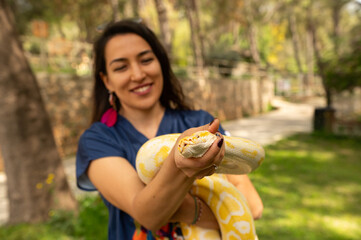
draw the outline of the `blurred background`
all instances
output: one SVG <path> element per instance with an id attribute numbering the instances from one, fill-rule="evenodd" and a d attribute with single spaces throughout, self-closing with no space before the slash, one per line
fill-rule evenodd
<path id="1" fill-rule="evenodd" d="M 278 167 L 277 160 L 252 178 L 266 184 L 267 174 L 285 164 L 283 156 L 276 156 L 288 148 L 299 152 L 301 145 L 311 159 L 322 158 L 322 151 L 328 151 L 334 159 L 351 159 L 349 172 L 341 172 L 345 175 L 356 170 L 350 179 L 352 187 L 340 190 L 353 205 L 357 199 L 361 201 L 361 189 L 352 181 L 360 181 L 356 176 L 361 171 L 359 155 L 361 128 L 361 1 L 351 0 L 202 0 L 77 0 L 1 0 L 1 13 L 13 21 L 12 29 L 18 33 L 13 38 L 21 43 L 21 49 L 29 65 L 49 119 L 57 153 L 60 159 L 73 159 L 79 137 L 89 125 L 92 87 L 92 43 L 108 23 L 126 18 L 144 22 L 158 35 L 168 52 L 175 72 L 183 85 L 186 95 L 197 109 L 205 109 L 225 122 L 258 116 L 275 110 L 274 99 L 315 106 L 313 114 L 313 130 L 321 135 L 301 135 L 288 141 L 297 145 L 288 145 L 284 142 L 270 146 L 268 152 L 274 152 L 274 159 L 281 159 Z M 361 210 L 358 205 L 347 212 L 335 212 L 336 220 L 324 219 L 325 225 L 331 220 L 332 230 L 326 228 L 319 234 L 309 234 L 291 229 L 300 224 L 299 228 L 309 227 L 315 231 L 321 223 L 315 220 L 314 224 L 301 221 L 294 215 L 270 229 L 270 221 L 287 216 L 273 211 L 266 211 L 260 227 L 264 234 L 263 239 L 361 239 Z M 37 221 L 51 221 L 49 225 L 73 229 L 72 233 L 57 239 L 101 239 L 97 237 L 80 237 L 85 233 L 75 227 L 81 224 L 65 213 L 50 210 L 50 205 L 44 217 L 40 217 Z M 99 198 L 83 198 L 75 212 L 83 213 L 81 209 L 87 208 L 84 219 L 92 219 L 89 214 L 106 220 L 106 214 L 99 204 Z M 0 227 L 0 239 L 31 239 L 31 235 L 27 238 L 16 235 L 17 228 Z M 276 193 L 267 188 L 259 190 L 266 200 L 276 203 Z M 23 218 L 13 211 L 9 223 L 33 222 L 31 218 Z M 326 186 L 316 181 L 316 185 L 323 186 L 312 194 L 316 203 L 320 192 Z M 4 172 L 4 157 L 12 154 L 5 154 L 0 159 L 0 171 Z M 47 171 L 43 177 L 50 183 L 54 177 Z M 336 208 L 342 208 L 350 202 L 335 202 Z M 1 44 L 1 59 L 8 45 Z M 55 239 L 49 232 L 43 239 Z M 294 152 L 286 158 L 290 158 L 303 153 Z M 4 28 L 0 27 L 0 34 L 8 34 Z M 342 145 L 340 153 L 331 152 Z M 337 191 L 332 191 L 332 198 L 337 198 Z M 318 144 L 324 149 L 311 149 Z M 19 230 L 24 235 L 30 228 Z M 342 168 L 344 162 L 332 166 Z M 95 218 L 89 225 L 98 225 Z M 1 88 L 5 93 L 6 85 L 2 83 Z M 17 206 L 10 203 L 10 211 Z M 324 215 L 327 209 L 323 209 L 319 215 Z M 6 193 L 11 196 L 12 188 Z"/>

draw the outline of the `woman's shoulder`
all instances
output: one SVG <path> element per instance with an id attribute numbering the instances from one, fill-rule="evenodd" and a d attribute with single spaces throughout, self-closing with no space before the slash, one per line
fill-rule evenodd
<path id="1" fill-rule="evenodd" d="M 111 128 L 112 127 L 108 127 L 104 124 L 100 122 L 94 122 L 83 132 L 82 136 L 87 136 L 95 134 L 102 134 L 102 133 L 106 134 Z"/>
<path id="2" fill-rule="evenodd" d="M 100 122 L 94 122 L 83 132 L 80 138 L 80 141 L 88 139 L 97 138 L 110 138 L 116 134 L 115 128 L 113 127 L 109 127 L 104 124 Z"/>

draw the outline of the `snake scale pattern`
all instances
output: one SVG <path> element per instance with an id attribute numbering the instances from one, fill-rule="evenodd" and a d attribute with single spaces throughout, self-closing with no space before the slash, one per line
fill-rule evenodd
<path id="1" fill-rule="evenodd" d="M 181 224 L 182 231 L 186 239 L 233 240 L 252 240 L 256 239 L 256 234 L 254 222 L 246 200 L 240 191 L 234 185 L 227 181 L 227 177 L 222 174 L 246 174 L 254 170 L 260 166 L 265 157 L 265 152 L 261 145 L 253 141 L 238 137 L 232 137 L 224 136 L 225 144 L 225 155 L 215 174 L 196 180 L 191 189 L 191 194 L 195 195 L 202 199 L 210 208 L 214 214 L 220 227 L 220 231 L 201 228 L 193 225 Z M 161 167 L 164 159 L 167 157 L 180 135 L 181 134 L 167 134 L 151 139 L 144 144 L 138 152 L 136 160 L 136 166 L 139 177 L 147 185 L 157 173 Z M 215 135 L 207 131 L 201 131 L 180 140 L 178 146 L 178 150 L 186 157 L 199 157 L 203 155 L 217 138 Z"/>

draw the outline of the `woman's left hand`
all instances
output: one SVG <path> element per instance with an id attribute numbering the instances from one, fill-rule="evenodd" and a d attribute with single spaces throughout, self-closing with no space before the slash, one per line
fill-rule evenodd
<path id="1" fill-rule="evenodd" d="M 222 134 L 217 134 L 217 138 L 207 151 L 202 157 L 198 158 L 184 158 L 175 147 L 174 152 L 174 160 L 177 167 L 182 170 L 185 175 L 189 177 L 202 178 L 206 176 L 212 175 L 215 171 L 217 166 L 219 166 L 224 156 L 225 152 L 224 140 Z M 184 137 L 189 136 L 198 131 L 202 131 L 206 130 L 216 135 L 219 127 L 219 121 L 220 120 L 216 119 L 209 124 L 196 128 L 192 128 L 185 131 L 178 139 L 176 146 L 177 146 L 180 139 Z"/>

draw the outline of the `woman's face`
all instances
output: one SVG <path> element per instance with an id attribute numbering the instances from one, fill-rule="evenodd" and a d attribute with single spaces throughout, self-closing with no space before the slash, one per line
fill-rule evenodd
<path id="1" fill-rule="evenodd" d="M 159 62 L 148 43 L 142 38 L 136 34 L 128 33 L 130 34 L 119 35 L 115 36 L 108 41 L 105 48 L 105 58 L 107 74 L 108 75 L 100 74 L 108 90 L 115 93 L 119 99 L 121 104 L 121 111 L 136 110 L 148 110 L 156 106 L 160 106 L 159 99 L 161 95 L 163 87 L 163 81 L 162 70 Z"/>

